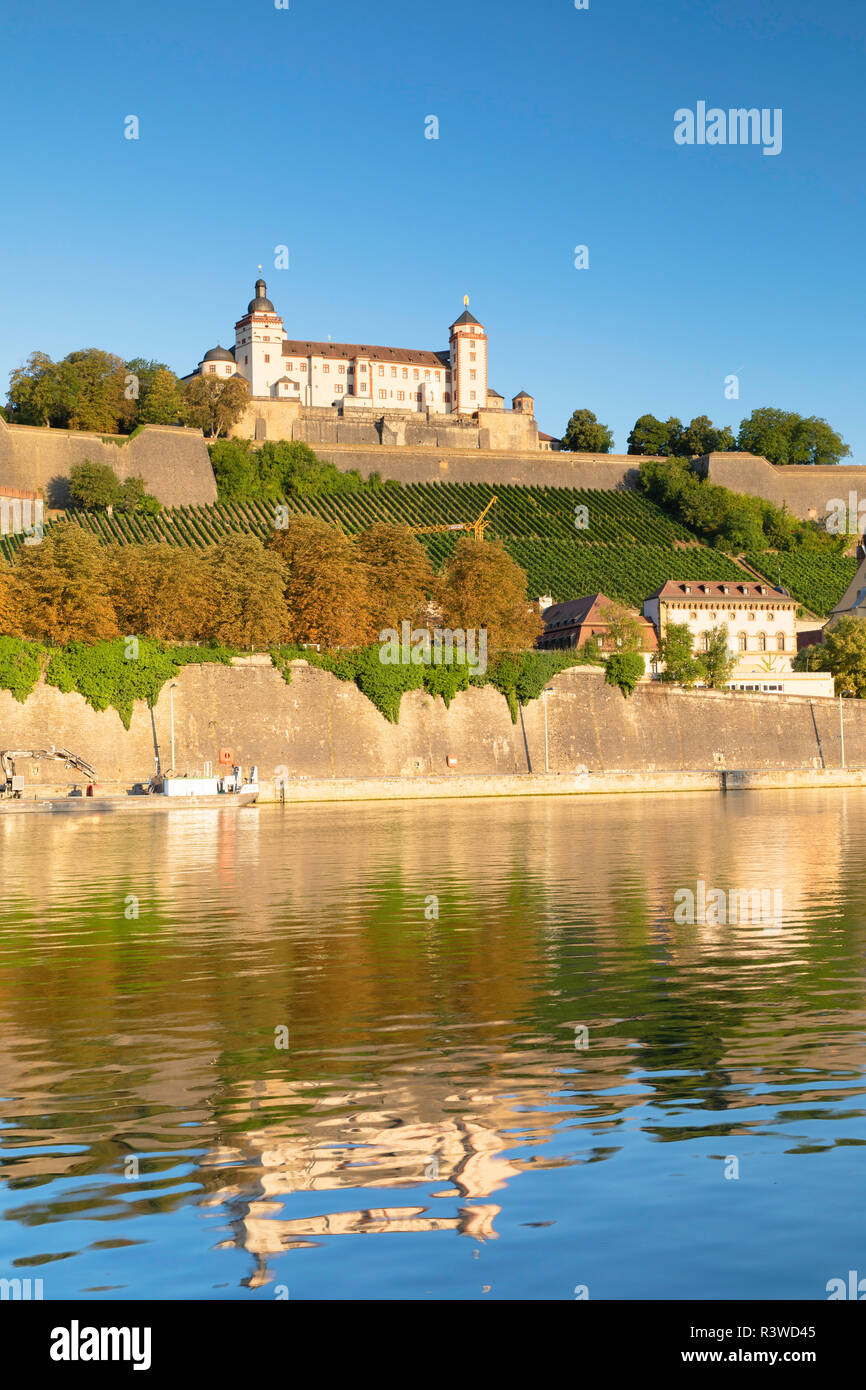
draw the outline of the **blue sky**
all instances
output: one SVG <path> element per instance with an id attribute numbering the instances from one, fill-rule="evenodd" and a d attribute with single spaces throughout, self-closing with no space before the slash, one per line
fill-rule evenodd
<path id="1" fill-rule="evenodd" d="M 639 413 L 707 415 L 734 426 L 757 405 L 777 405 L 830 419 L 865 465 L 863 90 L 866 7 L 861 0 L 593 0 L 580 12 L 571 0 L 476 0 L 411 6 L 394 0 L 291 0 L 287 11 L 268 0 L 158 0 L 127 6 L 95 0 L 82 7 L 48 0 L 7 9 L 0 60 L 4 214 L 0 224 L 0 381 L 36 347 L 56 356 L 85 345 L 161 359 L 183 374 L 218 340 L 229 345 L 261 265 L 290 336 L 440 348 L 466 292 L 490 339 L 490 385 L 506 396 L 531 391 L 542 429 L 560 434 L 572 409 L 586 405 L 614 429 L 618 451 Z M 674 111 L 704 101 L 710 106 L 783 109 L 783 148 L 774 158 L 755 146 L 681 146 L 674 143 Z M 290 269 L 274 270 L 274 247 L 290 247 Z M 124 140 L 124 117 L 140 120 L 140 140 Z M 574 269 L 574 246 L 589 247 L 589 269 Z M 739 400 L 725 400 L 725 377 L 739 376 Z M 428 115 L 439 118 L 439 140 L 424 139 Z"/>

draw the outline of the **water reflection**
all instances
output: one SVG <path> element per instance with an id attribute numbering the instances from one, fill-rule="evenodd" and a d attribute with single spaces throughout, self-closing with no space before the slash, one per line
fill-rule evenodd
<path id="1" fill-rule="evenodd" d="M 771 1188 L 788 1191 L 829 1262 L 851 1233 L 836 1211 L 839 1194 L 863 1178 L 850 1156 L 863 1145 L 864 922 L 861 913 L 866 796 L 845 791 L 405 805 L 192 811 L 169 817 L 0 818 L 3 912 L 0 930 L 1 1268 L 51 1267 L 47 1297 L 98 1289 L 153 1296 L 206 1296 L 225 1283 L 245 1296 L 282 1278 L 288 1253 L 294 1281 L 316 1276 L 311 1253 L 341 1247 L 338 1295 L 402 1294 L 400 1260 L 386 1268 L 345 1235 L 423 1236 L 442 1289 L 459 1286 L 456 1235 L 496 1248 L 497 1268 L 517 1291 L 533 1249 L 564 1288 L 580 1233 L 599 1220 L 612 1246 L 600 1268 L 616 1297 L 647 1224 L 659 1249 L 710 1210 L 729 1271 L 748 1266 Z M 673 894 L 700 881 L 723 890 L 782 889 L 781 924 L 676 924 Z M 741 1153 L 750 1178 L 733 1219 L 719 1171 L 728 1155 Z M 780 1271 L 767 1271 L 752 1294 L 779 1287 Z M 675 1266 L 664 1297 L 693 1276 Z M 820 1282 L 803 1258 L 790 1277 Z M 809 1173 L 811 1210 L 804 1217 L 802 1179 Z M 665 1226 L 652 1226 L 660 1204 L 670 1204 Z M 717 1267 L 701 1270 L 710 1297 Z M 195 1272 L 180 1265 L 192 1244 Z M 424 915 L 433 894 L 439 917 Z"/>

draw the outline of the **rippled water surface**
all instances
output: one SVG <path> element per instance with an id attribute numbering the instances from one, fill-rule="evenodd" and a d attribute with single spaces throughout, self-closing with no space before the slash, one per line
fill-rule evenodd
<path id="1" fill-rule="evenodd" d="M 866 1266 L 863 1216 L 866 791 L 850 790 L 196 811 L 0 818 L 0 1276 L 42 1277 L 45 1298 L 572 1298 L 581 1286 L 594 1298 L 826 1298 L 827 1280 Z M 709 890 L 781 892 L 782 912 L 748 922 L 676 921 L 699 881 Z"/>

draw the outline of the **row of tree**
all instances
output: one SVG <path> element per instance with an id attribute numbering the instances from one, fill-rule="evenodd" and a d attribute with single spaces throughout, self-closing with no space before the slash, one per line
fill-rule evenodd
<path id="1" fill-rule="evenodd" d="M 852 452 L 840 435 L 825 420 L 771 407 L 756 408 L 747 419 L 742 420 L 736 437 L 730 426 L 715 426 L 707 415 L 696 416 L 686 426 L 676 416 L 663 421 L 648 413 L 638 418 L 629 434 L 627 451 L 631 455 L 690 458 L 713 452 L 747 452 L 764 456 L 773 464 L 835 464 Z M 613 434 L 588 408 L 573 412 L 562 441 L 565 450 L 609 453 L 613 444 Z"/>
<path id="2" fill-rule="evenodd" d="M 15 566 L 0 566 L 0 632 L 59 644 L 74 640 L 92 642 L 131 633 L 171 642 L 217 642 L 242 649 L 262 649 L 278 643 L 308 643 L 330 648 L 354 648 L 376 641 L 384 628 L 400 630 L 401 623 L 463 631 L 486 629 L 489 650 L 533 648 L 542 625 L 537 607 L 526 600 L 526 574 L 498 543 L 461 538 L 441 576 L 434 575 L 425 549 L 406 527 L 377 523 L 353 538 L 318 518 L 296 516 L 265 545 L 254 536 L 235 532 L 210 549 L 200 551 L 161 544 L 105 547 L 74 523 L 52 529 L 38 546 L 20 548 Z"/>
<path id="3" fill-rule="evenodd" d="M 12 372 L 6 414 L 10 422 L 111 434 L 127 434 L 143 424 L 186 425 L 200 428 L 212 438 L 225 433 L 240 417 L 248 401 L 248 384 L 240 377 L 197 376 L 182 382 L 165 363 L 138 358 L 127 361 L 101 349 L 82 349 L 56 362 L 43 352 L 33 352 L 25 365 Z"/>

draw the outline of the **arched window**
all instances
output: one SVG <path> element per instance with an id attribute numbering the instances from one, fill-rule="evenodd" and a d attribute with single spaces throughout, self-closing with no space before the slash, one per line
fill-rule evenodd
<path id="1" fill-rule="evenodd" d="M 709 650 L 709 634 L 703 633 L 700 638 L 700 649 L 705 652 Z"/>
<path id="2" fill-rule="evenodd" d="M 738 635 L 738 647 L 741 652 L 745 652 L 747 649 L 747 638 L 745 632 L 740 632 Z"/>
<path id="3" fill-rule="evenodd" d="M 767 641 L 765 633 L 760 632 L 757 639 L 758 645 L 758 650 L 763 652 L 767 650 Z"/>
<path id="4" fill-rule="evenodd" d="M 784 633 L 779 632 L 777 636 L 776 643 L 778 651 L 785 651 L 785 637 Z"/>

